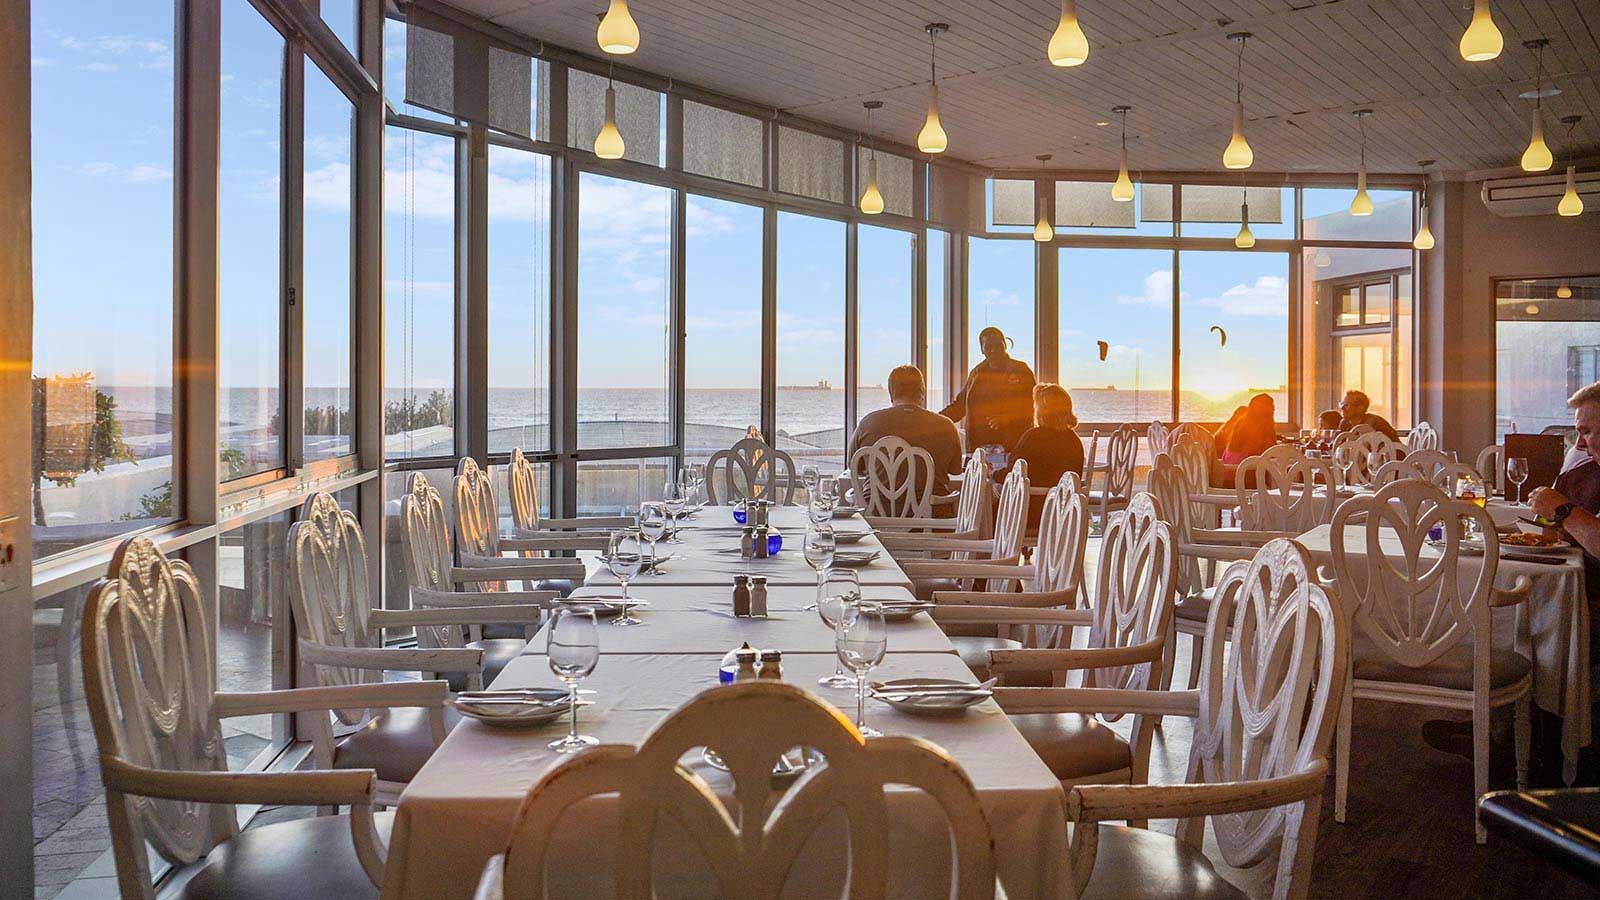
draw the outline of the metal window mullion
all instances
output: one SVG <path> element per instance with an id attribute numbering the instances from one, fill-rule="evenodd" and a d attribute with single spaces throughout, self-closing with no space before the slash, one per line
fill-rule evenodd
<path id="1" fill-rule="evenodd" d="M 457 207 L 466 211 L 465 233 L 458 236 L 458 245 L 464 249 L 458 258 L 465 263 L 465 279 L 458 272 L 457 282 L 464 282 L 462 320 L 465 324 L 465 344 L 457 350 L 464 354 L 464 366 L 458 366 L 458 378 L 465 375 L 465 452 L 486 466 L 488 450 L 487 420 L 488 398 L 488 201 L 487 143 L 483 125 L 473 125 L 465 142 L 466 162 L 461 171 L 466 189 L 464 204 L 458 203 Z M 461 449 L 462 441 L 458 434 L 456 445 Z"/>
<path id="2" fill-rule="evenodd" d="M 925 373 L 925 381 L 931 383 L 937 374 L 928 372 L 927 344 L 928 338 L 927 319 L 929 306 L 927 269 L 929 253 L 929 229 L 925 227 L 914 233 L 911 280 L 913 286 L 911 314 L 911 339 L 910 356 L 911 364 Z"/>
<path id="3" fill-rule="evenodd" d="M 551 476 L 551 514 L 558 517 L 574 515 L 576 510 L 578 302 L 578 227 L 580 184 L 577 167 L 570 158 L 562 158 L 557 168 L 552 191 L 553 207 L 558 213 L 552 220 L 553 277 L 557 285 L 552 320 L 552 449 L 556 454 Z"/>
<path id="4" fill-rule="evenodd" d="M 760 364 L 761 378 L 761 410 L 760 417 L 762 434 L 776 440 L 777 336 L 777 249 L 778 227 L 776 206 L 770 202 L 763 205 L 763 223 Z"/>
<path id="5" fill-rule="evenodd" d="M 963 383 L 967 369 L 968 294 L 968 266 L 971 236 L 964 231 L 951 232 L 947 253 L 946 322 L 947 397 L 953 399 Z"/>
<path id="6" fill-rule="evenodd" d="M 304 57 L 299 38 L 286 37 L 284 56 L 281 175 L 283 284 L 286 295 L 284 326 L 284 358 L 285 385 L 282 435 L 284 440 L 286 472 L 292 476 L 305 466 L 304 430 L 305 398 L 304 358 L 304 219 L 303 196 L 304 168 Z"/>
<path id="7" fill-rule="evenodd" d="M 357 379 L 357 445 L 361 467 L 379 474 L 357 486 L 357 513 L 366 546 L 384 548 L 384 429 L 383 381 L 385 301 L 383 286 L 385 106 L 382 87 L 383 0 L 359 0 L 357 38 L 360 59 L 378 88 L 356 105 L 360 116 L 355 177 L 358 187 L 357 220 L 365 225 L 358 230 L 358 255 L 362 286 L 357 295 L 360 314 L 355 335 L 359 345 Z M 368 553 L 367 577 L 370 585 L 383 585 L 384 552 Z M 291 663 L 290 670 L 298 678 L 299 666 Z"/>
<path id="8" fill-rule="evenodd" d="M 857 394 L 859 375 L 859 224 L 853 220 L 846 224 L 845 261 L 844 334 L 844 378 L 845 386 L 844 435 L 846 448 L 855 429 L 858 406 Z"/>
<path id="9" fill-rule="evenodd" d="M 1175 248 L 1170 251 L 1172 255 L 1171 318 L 1171 353 L 1170 362 L 1171 420 L 1175 423 L 1181 422 L 1181 314 L 1179 301 L 1181 294 L 1181 251 Z M 1178 191 L 1177 185 L 1173 191 Z M 1177 217 L 1181 219 L 1181 212 Z"/>
<path id="10" fill-rule="evenodd" d="M 687 298 L 686 293 L 686 239 L 687 193 L 677 189 L 671 196 L 669 275 L 669 306 L 667 320 L 667 355 L 672 443 L 677 449 L 677 459 L 681 465 L 686 446 L 686 400 L 687 396 L 686 345 Z"/>

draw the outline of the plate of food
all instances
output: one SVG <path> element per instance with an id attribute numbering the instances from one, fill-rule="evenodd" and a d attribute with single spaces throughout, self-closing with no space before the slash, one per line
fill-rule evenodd
<path id="1" fill-rule="evenodd" d="M 1499 542 L 1502 549 L 1513 548 L 1517 551 L 1539 554 L 1548 553 L 1557 553 L 1570 549 L 1572 545 L 1558 534 L 1523 531 L 1518 533 L 1501 537 Z"/>

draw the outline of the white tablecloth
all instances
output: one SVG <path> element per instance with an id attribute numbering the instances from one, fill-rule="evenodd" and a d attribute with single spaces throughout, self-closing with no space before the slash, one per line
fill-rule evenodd
<path id="1" fill-rule="evenodd" d="M 1564 775 L 1568 785 L 1574 781 L 1579 750 L 1589 744 L 1592 736 L 1591 685 L 1589 662 L 1589 618 L 1581 556 L 1572 550 L 1556 565 L 1501 559 L 1496 576 L 1496 587 L 1510 588 L 1519 575 L 1531 580 L 1530 598 L 1522 604 L 1494 610 L 1494 645 L 1513 649 L 1533 661 L 1533 701 L 1539 708 L 1563 717 L 1561 748 L 1565 762 Z M 1319 565 L 1331 565 L 1331 526 L 1322 525 L 1298 537 Z M 1347 552 L 1356 557 L 1365 557 L 1365 537 L 1360 529 L 1346 529 Z M 1383 549 L 1398 556 L 1402 551 L 1397 537 Z M 1476 566 L 1482 561 L 1468 556 L 1461 565 Z M 1514 519 L 1517 509 L 1505 503 L 1506 515 Z"/>

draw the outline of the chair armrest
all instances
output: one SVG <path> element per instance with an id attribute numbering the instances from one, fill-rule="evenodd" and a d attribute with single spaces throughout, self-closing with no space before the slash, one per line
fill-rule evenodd
<path id="1" fill-rule="evenodd" d="M 313 687 L 257 692 L 216 692 L 213 696 L 213 707 L 219 718 L 280 713 L 306 712 L 361 708 L 427 707 L 442 706 L 448 692 L 447 683 L 441 680 L 430 680 Z"/>
<path id="2" fill-rule="evenodd" d="M 637 523 L 636 517 L 626 516 L 612 517 L 540 518 L 537 523 L 538 531 L 555 530 L 609 529 L 632 527 Z"/>
<path id="3" fill-rule="evenodd" d="M 988 554 L 994 544 L 990 540 L 960 538 L 952 535 L 924 534 L 920 533 L 888 533 L 878 535 L 879 541 L 888 549 L 927 550 L 949 552 L 962 551 Z"/>
<path id="4" fill-rule="evenodd" d="M 1130 666 L 1159 660 L 1163 653 L 1164 641 L 1164 637 L 1127 647 L 990 650 L 990 671 L 995 674 L 1023 672 L 1052 671 Z"/>
<path id="5" fill-rule="evenodd" d="M 609 535 L 601 533 L 565 532 L 554 532 L 531 536 L 522 536 L 499 539 L 499 548 L 504 551 L 532 551 L 595 550 L 604 551 L 608 547 Z M 517 561 L 513 558 L 507 561 Z"/>
<path id="6" fill-rule="evenodd" d="M 1083 624 L 1083 620 L 1074 614 L 1080 610 L 1051 607 L 958 605 L 938 606 L 930 612 L 935 623 L 948 624 L 1042 625 L 1063 625 L 1070 626 Z"/>
<path id="7" fill-rule="evenodd" d="M 139 766 L 116 757 L 101 756 L 101 777 L 106 789 L 137 796 L 208 803 L 280 805 L 362 805 L 371 803 L 376 776 L 372 769 L 354 769 L 276 772 L 180 771 Z"/>
<path id="8" fill-rule="evenodd" d="M 1240 529 L 1195 529 L 1190 532 L 1194 542 L 1200 544 L 1245 544 L 1254 545 L 1258 547 L 1276 539 L 1291 539 L 1298 536 L 1288 532 L 1266 531 L 1248 531 Z"/>
<path id="9" fill-rule="evenodd" d="M 1498 588 L 1492 589 L 1490 596 L 1490 607 L 1498 607 L 1513 606 L 1525 602 L 1531 596 L 1531 581 L 1527 575 L 1517 575 L 1511 588 L 1502 590 Z"/>
<path id="10" fill-rule="evenodd" d="M 342 647 L 320 644 L 303 638 L 298 642 L 300 658 L 305 663 L 382 671 L 449 672 L 481 672 L 483 650 L 467 648 L 439 648 L 435 649 Z"/>
<path id="11" fill-rule="evenodd" d="M 1092 610 L 1073 608 L 1075 600 L 1075 591 L 1058 591 L 1042 592 L 1032 591 L 1012 592 L 938 591 L 933 593 L 933 602 L 942 606 L 978 605 L 983 606 L 1029 608 L 1052 607 L 1070 607 L 1062 612 L 1070 613 L 1076 624 L 1092 625 Z"/>
<path id="12" fill-rule="evenodd" d="M 506 861 L 506 854 L 499 853 L 489 859 L 480 877 L 471 900 L 504 900 L 504 869 Z"/>
<path id="13" fill-rule="evenodd" d="M 414 609 L 409 611 L 386 611 L 372 617 L 391 628 L 412 625 L 479 624 L 509 622 L 538 622 L 538 616 L 528 611 L 548 608 L 555 602 L 556 592 L 548 591 L 468 592 L 447 592 L 415 587 L 410 594 Z M 424 609 L 472 609 L 492 606 L 498 609 L 497 617 L 486 621 L 464 620 L 460 621 L 442 620 L 410 621 L 400 612 L 421 614 Z"/>
<path id="14" fill-rule="evenodd" d="M 1259 548 L 1247 546 L 1181 543 L 1177 548 L 1180 556 L 1198 559 L 1208 559 L 1226 561 L 1231 561 L 1251 559 Z"/>
<path id="15" fill-rule="evenodd" d="M 556 558 L 543 559 L 488 558 L 468 556 L 463 558 L 461 567 L 450 567 L 449 576 L 450 583 L 456 584 L 508 580 L 539 580 L 556 578 L 579 579 L 585 578 L 588 572 L 580 560 Z"/>
<path id="16" fill-rule="evenodd" d="M 916 559 L 896 560 L 908 576 L 914 578 L 997 578 L 1024 579 L 1034 576 L 1033 567 L 1018 565 L 1019 557 L 1014 557 L 1004 560 L 944 560 Z"/>
<path id="17" fill-rule="evenodd" d="M 1088 714 L 1101 713 L 1145 714 L 1199 717 L 1199 691 L 1176 691 L 1059 687 L 995 687 L 995 701 L 1009 714 L 1071 712 Z"/>
<path id="18" fill-rule="evenodd" d="M 1261 810 L 1303 801 L 1322 793 L 1326 779 L 1327 761 L 1318 758 L 1303 772 L 1263 780 L 1209 784 L 1118 785 L 1079 785 L 1067 791 L 1068 819 L 1077 822 L 1095 822 L 1111 820 L 1182 819 Z"/>
<path id="19" fill-rule="evenodd" d="M 958 521 L 953 517 L 948 518 L 938 517 L 903 517 L 863 516 L 864 521 L 878 529 L 911 529 L 922 528 L 949 531 L 953 532 Z M 976 537 L 974 533 L 968 532 L 962 534 L 971 534 Z"/>

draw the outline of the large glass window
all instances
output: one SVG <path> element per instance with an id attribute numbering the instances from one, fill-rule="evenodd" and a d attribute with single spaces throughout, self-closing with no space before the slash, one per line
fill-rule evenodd
<path id="1" fill-rule="evenodd" d="M 284 62 L 284 39 L 246 0 L 233 0 L 222 5 L 218 295 L 219 339 L 218 386 L 219 472 L 222 481 L 284 467 L 283 421 L 282 260 L 280 251 L 282 74 Z"/>
<path id="2" fill-rule="evenodd" d="M 287 511 L 246 524 L 222 535 L 218 542 L 218 564 L 217 689 L 224 691 L 264 691 L 291 687 L 291 677 L 283 652 L 284 636 L 273 632 L 287 628 L 286 559 L 290 515 Z M 231 770 L 240 770 L 254 762 L 268 760 L 289 741 L 288 716 L 271 714 L 223 719 L 223 738 Z"/>
<path id="3" fill-rule="evenodd" d="M 780 211 L 777 226 L 777 348 L 776 445 L 794 456 L 797 466 L 809 463 L 842 467 L 844 447 L 844 365 L 845 226 L 843 222 Z"/>
<path id="4" fill-rule="evenodd" d="M 1059 251 L 1059 379 L 1072 395 L 1076 416 L 1084 423 L 1148 422 L 1153 419 L 1169 419 L 1172 413 L 1172 345 L 1173 251 L 1166 250 L 1064 248 Z"/>
<path id="5" fill-rule="evenodd" d="M 935 411 L 945 406 L 945 391 L 944 386 L 946 366 L 945 326 L 946 316 L 946 272 L 950 242 L 949 233 L 931 228 L 926 233 L 928 242 L 926 292 L 926 377 L 928 397 L 927 406 Z"/>
<path id="6" fill-rule="evenodd" d="M 385 339 L 384 343 L 385 457 L 454 456 L 455 232 L 456 193 L 455 138 L 390 126 L 385 134 Z"/>
<path id="7" fill-rule="evenodd" d="M 687 198 L 685 261 L 686 383 L 684 457 L 686 462 L 701 462 L 740 439 L 751 425 L 759 427 L 761 416 L 761 342 L 763 210 L 758 207 L 700 196 Z"/>
<path id="8" fill-rule="evenodd" d="M 664 485 L 669 477 L 676 477 L 671 458 L 636 459 L 583 461 L 577 464 L 578 515 L 587 516 L 636 514 L 642 501 L 663 496 Z"/>
<path id="9" fill-rule="evenodd" d="M 177 508 L 172 468 L 175 405 L 173 399 L 173 3 L 109 4 L 79 0 L 35 0 L 32 7 L 33 427 L 36 439 L 30 477 L 36 559 L 172 518 Z"/>
<path id="10" fill-rule="evenodd" d="M 1572 278 L 1503 280 L 1496 282 L 1496 439 L 1500 442 L 1508 432 L 1538 433 L 1549 427 L 1570 427 L 1573 413 L 1565 405 L 1565 398 L 1580 388 L 1600 379 L 1600 275 Z"/>
<path id="11" fill-rule="evenodd" d="M 550 342 L 550 159 L 547 155 L 490 144 L 488 156 L 488 445 L 491 452 L 507 452 L 513 449 L 546 450 L 550 448 L 549 346 Z"/>
<path id="12" fill-rule="evenodd" d="M 1180 421 L 1222 421 L 1257 392 L 1272 395 L 1278 421 L 1289 421 L 1292 415 L 1288 405 L 1288 254 L 1238 251 L 1181 251 L 1180 256 Z"/>
<path id="13" fill-rule="evenodd" d="M 584 172 L 580 185 L 578 301 L 578 441 L 581 448 L 649 447 L 671 444 L 668 355 L 670 189 Z"/>
<path id="14" fill-rule="evenodd" d="M 1301 420 L 1308 422 L 1322 411 L 1334 409 L 1345 390 L 1361 390 L 1372 399 L 1372 411 L 1403 429 L 1411 424 L 1412 250 L 1312 246 L 1305 249 L 1301 258 L 1300 345 L 1301 389 Z"/>
<path id="15" fill-rule="evenodd" d="M 1034 367 L 1035 337 L 1035 243 L 1031 240 L 972 238 L 969 244 L 968 269 L 968 362 L 974 364 L 983 357 L 977 341 L 984 327 L 997 326 L 1012 340 L 1011 355 Z"/>
<path id="16" fill-rule="evenodd" d="M 353 294 L 352 267 L 352 146 L 353 104 L 309 58 L 304 62 L 304 146 L 303 253 L 304 455 L 307 462 L 352 454 L 354 428 L 351 353 Z"/>
<path id="17" fill-rule="evenodd" d="M 1374 205 L 1373 214 L 1363 217 L 1352 216 L 1348 211 L 1356 192 L 1353 187 L 1348 189 L 1322 188 L 1307 188 L 1302 191 L 1303 215 L 1303 238 L 1308 241 L 1349 240 L 1409 242 L 1413 235 L 1414 193 L 1408 190 L 1369 190 Z"/>
<path id="18" fill-rule="evenodd" d="M 908 232 L 864 224 L 857 227 L 857 419 L 869 412 L 890 405 L 886 388 L 888 374 L 894 367 L 913 364 L 911 331 L 914 301 L 915 236 Z"/>
<path id="19" fill-rule="evenodd" d="M 1242 187 L 1226 185 L 1182 185 L 1181 190 L 1182 221 L 1180 227 L 1182 237 L 1233 237 L 1240 231 L 1242 206 L 1248 197 L 1250 228 L 1257 239 L 1290 239 L 1294 237 L 1295 191 L 1288 187 Z M 1156 196 L 1150 193 L 1146 197 L 1147 211 L 1155 205 L 1149 201 Z"/>

